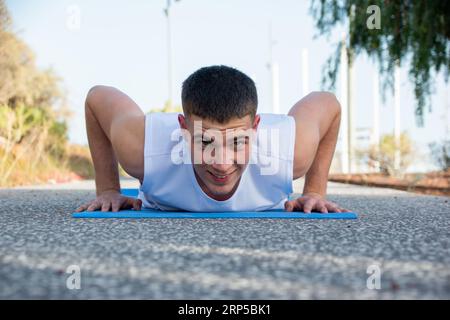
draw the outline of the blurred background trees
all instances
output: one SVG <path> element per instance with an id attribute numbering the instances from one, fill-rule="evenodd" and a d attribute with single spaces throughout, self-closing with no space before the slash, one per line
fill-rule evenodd
<path id="1" fill-rule="evenodd" d="M 67 120 L 70 116 L 65 100 L 65 96 L 61 88 L 61 81 L 51 69 L 41 70 L 36 66 L 34 54 L 25 43 L 21 41 L 12 30 L 12 22 L 4 1 L 0 0 L 0 186 L 12 185 L 49 180 L 54 174 L 66 170 L 70 172 L 71 156 L 68 144 Z M 83 157 L 88 156 L 84 150 Z"/>
<path id="2" fill-rule="evenodd" d="M 411 164 L 414 158 L 414 147 L 412 141 L 407 133 L 402 133 L 400 137 L 400 146 L 399 146 L 401 158 L 400 164 L 398 168 L 395 167 L 395 153 L 396 149 L 395 138 L 393 134 L 388 134 L 381 137 L 379 146 L 372 145 L 369 150 L 368 154 L 369 162 L 374 168 L 378 168 L 381 173 L 393 176 L 399 176 L 403 175 Z"/>
<path id="3" fill-rule="evenodd" d="M 443 141 L 431 143 L 429 146 L 431 151 L 432 157 L 434 159 L 435 163 L 441 170 L 446 171 L 450 173 L 450 140 L 443 140 Z"/>
<path id="4" fill-rule="evenodd" d="M 348 60 L 351 65 L 358 55 L 365 53 L 378 62 L 380 74 L 384 77 L 384 92 L 388 88 L 393 88 L 393 76 L 395 66 L 409 63 L 409 75 L 414 84 L 414 91 L 417 103 L 415 110 L 416 118 L 419 124 L 423 124 L 423 113 L 426 106 L 431 107 L 428 99 L 430 95 L 435 73 L 442 71 L 447 82 L 450 69 L 450 25 L 449 21 L 450 1 L 408 0 L 397 1 L 381 0 L 313 0 L 311 8 L 320 35 L 329 35 L 337 26 L 342 25 L 346 26 L 346 41 Z M 336 52 L 329 59 L 326 65 L 324 83 L 330 87 L 334 86 L 340 63 L 340 53 L 342 41 L 336 47 Z M 380 28 L 369 29 L 367 25 L 371 14 L 367 12 L 368 7 L 374 5 L 378 6 L 380 15 Z"/>
<path id="5" fill-rule="evenodd" d="M 0 0 L 0 186 L 9 186 L 34 183 L 59 182 L 73 178 L 94 178 L 94 172 L 89 150 L 87 146 L 68 144 L 68 121 L 71 115 L 66 102 L 66 96 L 62 86 L 62 82 L 52 69 L 41 69 L 36 66 L 34 53 L 18 36 L 13 30 L 13 23 L 4 0 Z M 149 112 L 182 112 L 181 106 L 172 105 L 168 102 L 161 108 L 154 109 Z M 123 169 L 119 168 L 121 175 L 127 176 Z"/>
<path id="6" fill-rule="evenodd" d="M 395 136 L 392 134 L 386 134 L 381 136 L 379 145 L 372 144 L 365 148 L 360 148 L 356 149 L 355 156 L 358 163 L 369 168 L 369 172 L 375 173 L 379 173 L 386 176 L 390 176 L 400 178 L 407 172 L 408 168 L 412 165 L 414 160 L 417 155 L 415 151 L 414 143 L 406 132 L 403 132 L 400 137 L 400 143 L 399 147 L 401 158 L 401 160 L 397 169 L 395 165 L 395 155 L 396 149 Z"/>

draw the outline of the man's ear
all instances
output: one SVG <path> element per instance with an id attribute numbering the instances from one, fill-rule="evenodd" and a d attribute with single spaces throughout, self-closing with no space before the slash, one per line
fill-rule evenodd
<path id="1" fill-rule="evenodd" d="M 252 128 L 255 130 L 257 130 L 258 127 L 260 122 L 260 116 L 257 114 L 256 113 L 253 123 Z"/>
<path id="2" fill-rule="evenodd" d="M 187 129 L 185 130 L 189 129 L 187 127 L 187 121 L 185 116 L 181 114 L 179 114 L 178 117 L 178 121 L 181 129 Z"/>

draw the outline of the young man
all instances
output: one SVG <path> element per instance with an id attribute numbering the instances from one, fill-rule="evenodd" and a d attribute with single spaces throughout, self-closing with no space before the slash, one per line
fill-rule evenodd
<path id="1" fill-rule="evenodd" d="M 164 210 L 213 211 L 255 211 L 277 209 L 292 211 L 342 212 L 347 210 L 325 199 L 328 173 L 336 145 L 340 121 L 340 105 L 333 94 L 322 92 L 311 93 L 293 106 L 287 115 L 256 114 L 258 101 L 255 84 L 249 77 L 236 69 L 224 66 L 202 67 L 183 82 L 182 95 L 183 115 L 172 113 L 151 113 L 146 115 L 129 97 L 116 89 L 104 86 L 96 86 L 89 91 L 85 105 L 88 140 L 94 166 L 97 198 L 79 207 L 77 211 L 134 209 L 139 211 L 142 206 Z M 118 161 L 128 174 L 138 179 L 141 184 L 138 200 L 121 195 L 118 170 Z M 302 197 L 289 201 L 288 197 L 292 190 L 292 180 L 305 176 L 305 184 Z"/>

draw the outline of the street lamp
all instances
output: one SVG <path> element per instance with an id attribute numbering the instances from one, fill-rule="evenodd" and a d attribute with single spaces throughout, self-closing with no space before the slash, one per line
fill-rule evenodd
<path id="1" fill-rule="evenodd" d="M 171 29 L 170 14 L 171 0 L 167 0 L 167 6 L 164 10 L 164 12 L 167 18 L 167 44 L 168 76 L 168 107 L 170 108 L 172 104 L 172 56 L 171 35 Z M 175 2 L 179 2 L 181 0 L 175 0 Z"/>
<path id="2" fill-rule="evenodd" d="M 272 29 L 272 24 L 270 20 L 269 25 L 269 32 L 268 36 L 269 44 L 269 61 L 267 65 L 269 69 L 270 73 L 271 91 L 272 96 L 272 113 L 278 114 L 280 110 L 279 99 L 279 68 L 278 63 L 273 61 L 273 47 L 277 42 L 273 40 Z"/>

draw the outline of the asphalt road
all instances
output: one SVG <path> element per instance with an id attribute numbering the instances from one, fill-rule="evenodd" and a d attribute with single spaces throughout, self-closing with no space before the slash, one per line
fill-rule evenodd
<path id="1" fill-rule="evenodd" d="M 92 220 L 72 219 L 70 214 L 78 205 L 94 196 L 93 183 L 90 181 L 63 185 L 15 189 L 0 189 L 0 298 L 88 299 L 95 298 L 200 299 L 426 299 L 450 299 L 450 205 L 448 197 L 425 196 L 399 191 L 329 183 L 329 198 L 359 213 L 359 220 L 178 220 L 172 219 L 150 220 Z M 80 289 L 67 288 L 68 267 L 74 265 L 80 267 Z M 368 289 L 369 268 L 370 284 L 376 284 L 376 275 L 380 275 L 380 289 Z M 135 182 L 126 181 L 122 187 L 136 186 Z M 301 191 L 301 181 L 296 181 L 296 192 Z"/>

